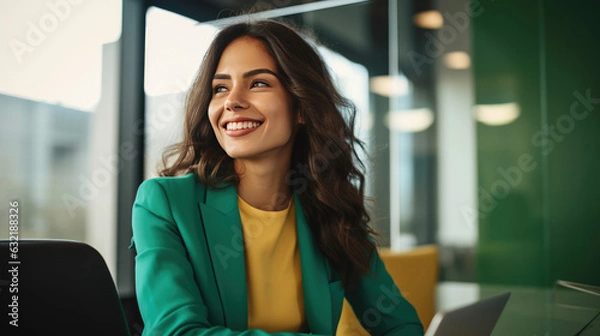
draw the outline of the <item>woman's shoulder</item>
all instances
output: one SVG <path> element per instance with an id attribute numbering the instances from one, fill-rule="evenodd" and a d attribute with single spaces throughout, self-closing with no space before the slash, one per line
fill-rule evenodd
<path id="1" fill-rule="evenodd" d="M 189 173 L 189 174 L 177 176 L 168 176 L 154 177 L 144 180 L 140 186 L 147 184 L 153 185 L 154 184 L 158 184 L 165 187 L 182 187 L 199 183 L 201 184 L 199 179 L 195 173 Z"/>
<path id="2" fill-rule="evenodd" d="M 204 191 L 205 187 L 194 172 L 189 174 L 180 176 L 158 177 L 153 177 L 142 182 L 138 188 L 137 197 L 138 200 L 145 198 L 150 195 L 156 195 L 156 193 L 162 194 L 168 197 L 168 198 L 180 196 L 190 196 Z"/>

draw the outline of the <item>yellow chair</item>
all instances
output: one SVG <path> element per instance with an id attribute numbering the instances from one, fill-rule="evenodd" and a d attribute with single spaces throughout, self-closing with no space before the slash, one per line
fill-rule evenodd
<path id="1" fill-rule="evenodd" d="M 417 247 L 410 251 L 401 253 L 389 251 L 388 249 L 380 249 L 379 254 L 387 270 L 405 298 L 414 306 L 423 325 L 426 330 L 434 315 L 435 311 L 435 290 L 438 279 L 439 261 L 438 250 L 437 246 L 431 245 Z M 369 334 L 360 324 L 354 313 L 346 300 L 344 300 L 343 308 L 336 335 L 339 336 L 360 336 Z"/>

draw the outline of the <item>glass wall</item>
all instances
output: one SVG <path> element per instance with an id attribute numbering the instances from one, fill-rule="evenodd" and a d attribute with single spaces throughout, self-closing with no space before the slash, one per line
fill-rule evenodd
<path id="1" fill-rule="evenodd" d="M 115 207 L 117 163 L 116 158 L 117 136 L 116 130 L 118 75 L 118 40 L 121 30 L 121 1 L 51 1 L 29 0 L 16 2 L 6 1 L 0 2 L 0 39 L 4 47 L 0 49 L 0 167 L 1 202 L 0 217 L 8 218 L 8 201 L 15 200 L 19 201 L 20 216 L 19 239 L 56 238 L 86 241 L 102 253 L 114 274 L 116 262 L 115 249 L 115 232 L 116 222 Z M 0 238 L 8 238 L 8 227 L 2 226 Z"/>

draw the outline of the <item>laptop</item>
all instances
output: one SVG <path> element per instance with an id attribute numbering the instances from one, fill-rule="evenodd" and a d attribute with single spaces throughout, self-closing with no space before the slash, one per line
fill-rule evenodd
<path id="1" fill-rule="evenodd" d="M 458 335 L 481 336 L 489 336 L 494 328 L 510 296 L 510 292 L 501 294 L 484 299 L 467 306 L 446 312 L 439 312 L 434 316 L 425 336 L 454 336 Z"/>

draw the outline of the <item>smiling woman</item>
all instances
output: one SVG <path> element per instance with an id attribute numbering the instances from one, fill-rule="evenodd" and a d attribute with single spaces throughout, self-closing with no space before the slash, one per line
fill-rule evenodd
<path id="1" fill-rule="evenodd" d="M 147 180 L 140 186 L 133 210 L 133 240 L 136 251 L 137 298 L 145 325 L 144 334 L 265 335 L 335 334 L 345 297 L 367 330 L 374 335 L 422 335 L 423 330 L 414 309 L 401 295 L 382 263 L 376 251 L 365 203 L 362 166 L 356 152 L 363 144 L 353 135 L 355 106 L 338 92 L 322 59 L 309 42 L 287 25 L 274 21 L 258 21 L 231 25 L 218 34 L 208 50 L 198 75 L 188 95 L 183 140 L 165 152 L 161 177 Z"/>

